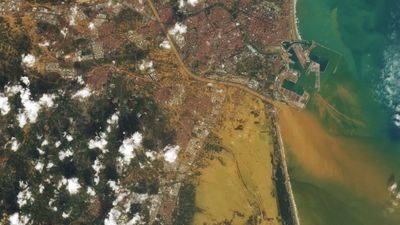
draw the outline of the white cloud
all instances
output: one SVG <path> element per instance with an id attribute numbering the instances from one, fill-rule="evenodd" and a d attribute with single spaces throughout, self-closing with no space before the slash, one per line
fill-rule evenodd
<path id="1" fill-rule="evenodd" d="M 101 162 L 98 158 L 94 161 L 94 165 L 93 163 L 92 168 L 95 170 L 94 181 L 96 185 L 99 183 L 100 179 L 99 174 L 100 174 L 100 170 L 104 169 L 105 168 L 103 164 L 101 164 Z"/>
<path id="2" fill-rule="evenodd" d="M 41 173 L 43 171 L 44 165 L 42 162 L 37 162 L 36 166 L 35 164 L 35 169 L 39 172 Z"/>
<path id="3" fill-rule="evenodd" d="M 30 85 L 30 81 L 28 77 L 26 76 L 22 76 L 20 79 L 22 83 L 23 83 L 28 86 Z"/>
<path id="4" fill-rule="evenodd" d="M 22 64 L 28 67 L 32 67 L 35 63 L 36 61 L 35 57 L 31 54 L 25 54 L 27 55 L 22 55 Z"/>
<path id="5" fill-rule="evenodd" d="M 73 156 L 73 151 L 70 149 L 66 149 L 68 150 L 60 151 L 58 155 L 60 161 L 62 161 L 66 158 L 72 156 Z"/>
<path id="6" fill-rule="evenodd" d="M 195 6 L 200 2 L 197 0 L 188 0 L 188 3 L 193 6 Z"/>
<path id="7" fill-rule="evenodd" d="M 41 149 L 40 148 L 36 148 L 40 155 L 44 155 L 45 152 Z"/>
<path id="8" fill-rule="evenodd" d="M 78 192 L 81 187 L 81 185 L 79 183 L 78 178 L 70 178 L 69 180 L 68 178 L 67 185 L 67 190 L 68 190 L 70 194 L 74 194 L 78 193 Z"/>
<path id="9" fill-rule="evenodd" d="M 88 87 L 84 87 L 84 88 L 78 91 L 73 95 L 72 94 L 72 98 L 81 98 L 81 99 L 89 97 L 91 94 L 91 89 Z"/>
<path id="10" fill-rule="evenodd" d="M 394 124 L 398 127 L 400 128 L 400 114 L 398 113 L 394 115 Z"/>
<path id="11" fill-rule="evenodd" d="M 113 181 L 109 180 L 108 182 L 107 180 L 107 183 L 111 189 L 115 192 L 117 192 L 120 188 L 115 181 Z"/>
<path id="12" fill-rule="evenodd" d="M 117 125 L 119 124 L 117 124 L 119 120 L 119 113 L 118 111 L 116 112 L 108 119 L 107 118 L 107 123 L 108 125 L 106 129 L 107 133 L 110 133 L 111 132 L 112 126 Z"/>
<path id="13" fill-rule="evenodd" d="M 131 159 L 135 157 L 134 149 L 135 149 L 140 146 L 143 138 L 141 134 L 139 132 L 135 132 L 130 138 L 125 139 L 119 149 L 119 151 L 123 156 L 123 164 L 127 165 L 130 163 Z"/>
<path id="14" fill-rule="evenodd" d="M 169 30 L 169 34 L 174 35 L 183 34 L 187 32 L 187 26 L 183 24 L 178 22 L 178 23 L 175 24 L 173 28 Z"/>
<path id="15" fill-rule="evenodd" d="M 70 216 L 70 212 L 68 213 L 63 212 L 62 215 L 62 216 L 64 219 L 69 217 Z"/>
<path id="16" fill-rule="evenodd" d="M 50 199 L 49 204 L 48 202 L 49 207 L 53 209 L 53 211 L 58 211 L 58 208 L 56 206 L 52 206 L 55 200 L 54 199 Z"/>
<path id="17" fill-rule="evenodd" d="M 2 116 L 3 114 L 3 116 L 8 114 L 10 110 L 10 106 L 8 101 L 8 97 L 4 96 L 1 92 L 0 94 L 0 111 Z"/>
<path id="18" fill-rule="evenodd" d="M 7 84 L 4 89 L 7 96 L 12 96 L 16 94 L 21 92 L 23 88 L 22 86 L 18 84 L 19 85 L 8 86 Z"/>
<path id="19" fill-rule="evenodd" d="M 146 151 L 145 154 L 150 160 L 154 160 L 156 157 L 157 153 L 153 151 Z"/>
<path id="20" fill-rule="evenodd" d="M 187 26 L 181 23 L 176 23 L 173 28 L 172 27 L 169 31 L 169 34 L 174 37 L 177 44 L 182 47 L 185 43 L 184 35 L 187 31 Z"/>
<path id="21" fill-rule="evenodd" d="M 117 110 L 108 120 L 107 118 L 107 123 L 108 125 L 106 129 L 106 132 L 102 132 L 96 136 L 95 135 L 94 139 L 89 140 L 88 145 L 89 149 L 99 148 L 103 154 L 107 153 L 108 149 L 106 148 L 108 143 L 107 138 L 108 135 L 111 131 L 111 126 L 112 126 L 118 123 L 119 117 L 119 113 Z M 99 173 L 100 175 L 100 170 L 104 168 L 104 164 L 103 166 L 100 161 L 101 157 L 100 155 L 99 158 L 97 158 L 92 166 L 92 167 L 95 171 L 94 182 L 97 186 L 100 180 Z"/>
<path id="22" fill-rule="evenodd" d="M 29 217 L 28 217 L 24 215 L 19 215 L 19 213 L 17 212 L 9 216 L 9 219 L 10 225 L 24 225 L 28 224 L 29 220 Z"/>
<path id="23" fill-rule="evenodd" d="M 174 146 L 167 145 L 164 149 L 164 157 L 165 161 L 169 162 L 170 163 L 174 163 L 176 161 L 180 148 L 178 145 Z"/>
<path id="24" fill-rule="evenodd" d="M 39 103 L 31 100 L 31 93 L 29 89 L 24 89 L 20 91 L 21 102 L 24 107 L 24 113 L 31 123 L 35 123 L 40 109 L 41 108 Z"/>
<path id="25" fill-rule="evenodd" d="M 94 30 L 95 28 L 95 24 L 92 22 L 90 22 L 88 26 L 88 27 L 90 30 Z"/>
<path id="26" fill-rule="evenodd" d="M 38 114 L 41 108 L 41 106 L 51 107 L 55 106 L 53 101 L 56 96 L 52 94 L 50 95 L 46 94 L 42 95 L 38 102 L 32 100 L 31 97 L 31 93 L 29 89 L 27 88 L 25 89 L 20 86 L 12 86 L 7 90 L 11 94 L 15 94 L 19 92 L 20 94 L 21 102 L 24 108 L 22 112 L 21 112 L 17 115 L 17 119 L 21 128 L 24 127 L 27 122 L 34 123 L 36 122 Z M 28 85 L 30 80 L 26 77 L 22 77 L 24 78 L 21 78 L 22 82 L 23 82 Z"/>
<path id="27" fill-rule="evenodd" d="M 75 4 L 75 6 L 71 8 L 71 12 L 69 16 L 69 24 L 70 26 L 74 26 L 76 23 L 76 17 L 78 13 L 78 8 Z"/>
<path id="28" fill-rule="evenodd" d="M 47 143 L 49 143 L 47 139 L 45 139 L 41 144 L 41 146 L 45 146 L 49 144 Z"/>
<path id="29" fill-rule="evenodd" d="M 187 0 L 187 3 L 194 7 L 195 6 L 199 3 L 199 0 Z M 186 4 L 184 0 L 179 0 L 179 7 L 180 9 L 184 8 Z"/>
<path id="30" fill-rule="evenodd" d="M 166 49 L 170 49 L 171 47 L 170 42 L 168 40 L 164 40 L 160 45 L 160 47 Z"/>
<path id="31" fill-rule="evenodd" d="M 76 76 L 76 80 L 79 84 L 84 85 L 85 83 L 82 77 L 83 76 Z"/>
<path id="32" fill-rule="evenodd" d="M 133 141 L 136 146 L 139 146 L 141 144 L 143 137 L 141 133 L 137 132 L 135 132 L 132 136 Z"/>
<path id="33" fill-rule="evenodd" d="M 65 136 L 66 140 L 69 142 L 73 141 L 73 139 L 72 135 L 69 134 Z"/>
<path id="34" fill-rule="evenodd" d="M 114 113 L 108 120 L 107 118 L 107 122 L 109 125 L 113 125 L 117 123 L 119 119 L 119 112 Z"/>
<path id="35" fill-rule="evenodd" d="M 139 214 L 135 214 L 131 220 L 126 224 L 129 225 L 133 225 L 138 224 L 142 220 Z"/>
<path id="36" fill-rule="evenodd" d="M 49 162 L 46 167 L 46 169 L 50 169 L 55 165 L 51 162 Z"/>
<path id="37" fill-rule="evenodd" d="M 31 193 L 30 189 L 27 184 L 21 181 L 19 182 L 19 186 L 21 190 L 18 194 L 17 197 L 17 202 L 20 208 L 26 205 L 28 202 L 33 201 L 32 195 L 32 191 Z"/>
<path id="38" fill-rule="evenodd" d="M 43 94 L 41 98 L 39 100 L 39 104 L 46 107 L 50 107 L 49 108 L 54 106 L 54 100 L 56 97 L 56 95 L 52 94 Z"/>
<path id="39" fill-rule="evenodd" d="M 68 32 L 68 28 L 64 28 L 60 30 L 60 32 L 63 36 L 65 38 Z"/>
<path id="40" fill-rule="evenodd" d="M 397 183 L 393 183 L 389 188 L 388 186 L 388 190 L 391 192 L 393 192 L 397 189 L 398 185 Z"/>
<path id="41" fill-rule="evenodd" d="M 39 187 L 39 193 L 43 193 L 44 188 L 45 188 L 43 184 L 40 184 Z"/>
<path id="42" fill-rule="evenodd" d="M 139 68 L 142 72 L 143 71 L 147 69 L 152 69 L 153 67 L 153 61 L 149 61 L 143 60 L 141 64 L 140 63 Z"/>
<path id="43" fill-rule="evenodd" d="M 95 190 L 91 187 L 87 187 L 87 194 L 88 194 L 93 197 L 97 195 L 96 194 Z"/>
<path id="44" fill-rule="evenodd" d="M 112 208 L 108 214 L 108 216 L 104 221 L 104 225 L 116 225 L 120 224 L 118 222 L 118 218 L 121 216 L 121 212 L 113 208 Z"/>
<path id="45" fill-rule="evenodd" d="M 50 42 L 46 40 L 45 42 L 37 44 L 41 47 L 48 47 L 50 44 Z"/>
<path id="46" fill-rule="evenodd" d="M 27 121 L 27 118 L 25 114 L 23 113 L 19 113 L 17 116 L 18 123 L 20 128 L 22 128 L 26 125 Z"/>
<path id="47" fill-rule="evenodd" d="M 16 151 L 18 150 L 19 146 L 20 145 L 15 137 L 12 137 L 11 140 L 11 150 L 15 152 Z"/>
<path id="48" fill-rule="evenodd" d="M 137 213 L 132 218 L 128 218 L 127 212 L 129 212 L 131 207 L 132 203 L 141 203 L 147 200 L 150 197 L 146 194 L 139 194 L 132 192 L 125 188 L 121 188 L 115 181 L 108 181 L 107 183 L 114 192 L 117 197 L 113 202 L 113 208 L 109 212 L 106 219 L 104 221 L 104 225 L 118 225 L 122 224 L 127 225 L 142 224 L 142 219 Z"/>
<path id="49" fill-rule="evenodd" d="M 103 153 L 106 153 L 107 151 L 106 147 L 108 142 L 107 141 L 106 139 L 107 137 L 106 133 L 102 132 L 100 134 L 93 139 L 89 140 L 89 141 L 88 145 L 89 149 L 99 148 Z"/>
<path id="50" fill-rule="evenodd" d="M 183 0 L 179 0 L 179 8 L 181 8 L 182 9 L 185 5 L 185 1 Z"/>

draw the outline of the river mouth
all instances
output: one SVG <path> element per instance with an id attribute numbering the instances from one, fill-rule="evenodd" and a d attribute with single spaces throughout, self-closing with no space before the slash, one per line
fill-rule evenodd
<path id="1" fill-rule="evenodd" d="M 306 110 L 302 112 L 282 108 L 280 113 L 283 137 L 290 156 L 289 165 L 292 177 L 294 191 L 299 209 L 300 218 L 303 225 L 360 224 L 400 224 L 400 208 L 394 206 L 388 188 L 388 179 L 391 175 L 400 176 L 400 105 L 400 44 L 398 35 L 392 30 L 400 28 L 400 17 L 395 16 L 400 10 L 400 4 L 393 0 L 376 1 L 358 0 L 341 1 L 333 0 L 298 0 L 297 5 L 298 28 L 303 40 L 313 40 L 337 52 L 342 56 L 337 69 L 334 74 L 321 80 L 321 91 L 313 95 Z"/>

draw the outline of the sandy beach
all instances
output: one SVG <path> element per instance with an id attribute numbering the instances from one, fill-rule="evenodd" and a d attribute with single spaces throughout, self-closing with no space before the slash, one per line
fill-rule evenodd
<path id="1" fill-rule="evenodd" d="M 295 38 L 297 39 L 295 40 L 302 40 L 301 33 L 300 35 L 299 29 L 299 25 L 298 27 L 299 20 L 297 16 L 297 1 L 299 0 L 293 0 L 293 28 L 294 28 L 292 32 L 295 32 L 294 37 Z"/>

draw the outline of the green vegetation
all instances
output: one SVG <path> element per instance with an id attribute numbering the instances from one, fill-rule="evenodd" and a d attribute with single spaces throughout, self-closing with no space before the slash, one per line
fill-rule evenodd
<path id="1" fill-rule="evenodd" d="M 148 53 L 148 51 L 146 50 L 140 49 L 136 44 L 132 43 L 128 43 L 128 44 L 124 46 L 124 51 L 123 49 L 122 53 L 117 53 L 114 57 L 119 61 L 117 62 L 122 61 L 119 63 L 133 63 L 143 59 Z"/>
<path id="2" fill-rule="evenodd" d="M 137 11 L 130 8 L 123 8 L 114 19 L 114 21 L 118 24 L 125 22 L 137 21 L 141 21 L 143 19 L 143 15 L 138 12 Z"/>
<path id="3" fill-rule="evenodd" d="M 50 23 L 46 21 L 39 21 L 37 24 L 37 33 L 42 36 L 43 36 L 47 39 L 54 41 L 55 41 L 60 38 L 61 38 L 61 35 L 59 27 Z"/>
<path id="4" fill-rule="evenodd" d="M 119 65 L 128 65 L 131 67 L 136 63 L 144 58 L 148 55 L 149 51 L 139 48 L 136 44 L 129 42 L 123 48 L 123 50 L 114 51 L 106 55 L 105 58 L 96 60 L 90 60 L 79 62 L 75 62 L 73 66 L 79 73 L 83 74 L 87 73 L 96 66 L 100 64 L 108 64 L 114 61 Z M 76 46 L 77 49 L 83 49 L 82 54 L 87 54 L 92 53 L 91 45 L 84 45 L 86 39 L 79 39 L 74 42 L 72 46 Z M 79 48 L 80 45 L 83 48 Z"/>
<path id="5" fill-rule="evenodd" d="M 224 149 L 222 146 L 222 139 L 219 137 L 214 133 L 210 133 L 207 137 L 205 141 L 204 140 L 203 149 L 205 149 L 206 151 L 213 152 L 220 152 Z"/>
<path id="6" fill-rule="evenodd" d="M 117 27 L 117 32 L 124 33 L 134 30 L 138 27 L 138 25 L 142 20 L 143 22 L 143 15 L 137 11 L 133 9 L 129 8 L 123 8 L 113 20 L 115 24 Z"/>
<path id="7" fill-rule="evenodd" d="M 192 184 L 185 184 L 181 187 L 178 198 L 178 203 L 177 208 L 176 208 L 174 213 L 173 224 L 178 225 L 188 225 L 193 223 L 193 218 L 196 211 L 195 200 L 195 186 Z"/>
<path id="8" fill-rule="evenodd" d="M 138 163 L 146 163 L 146 157 L 143 152 L 137 152 L 137 156 L 131 162 L 125 172 L 119 172 L 117 158 L 121 156 L 118 150 L 124 140 L 136 132 L 142 133 L 145 142 L 152 142 L 145 147 L 150 147 L 154 151 L 161 149 L 168 144 L 173 144 L 175 136 L 164 114 L 152 98 L 146 96 L 144 89 L 136 90 L 135 85 L 122 74 L 115 74 L 111 76 L 105 88 L 101 93 L 93 94 L 84 102 L 70 97 L 83 86 L 76 82 L 60 78 L 58 74 L 40 75 L 41 79 L 31 79 L 31 86 L 34 100 L 44 93 L 56 93 L 57 97 L 54 101 L 55 107 L 42 109 L 39 113 L 36 123 L 31 123 L 20 129 L 16 116 L 22 107 L 20 94 L 10 97 L 11 111 L 5 116 L 0 116 L 0 146 L 5 146 L 0 153 L 0 211 L 9 215 L 17 211 L 30 217 L 33 224 L 69 224 L 84 220 L 86 224 L 99 224 L 103 222 L 111 207 L 115 197 L 107 183 L 110 179 L 114 181 L 128 179 L 129 174 L 144 173 Z M 139 193 L 157 194 L 159 184 L 157 180 L 129 179 L 128 188 Z M 62 179 L 77 178 L 82 187 L 78 193 L 71 195 L 64 185 L 59 186 Z M 89 148 L 88 143 L 102 133 L 107 133 L 107 153 L 98 148 Z M 22 191 L 21 182 L 26 183 L 32 195 L 31 199 L 24 205 L 20 207 L 17 201 L 17 195 Z M 98 184 L 94 183 L 95 172 L 92 165 L 98 159 L 105 168 L 100 171 Z M 119 118 L 118 123 L 107 130 L 109 117 L 118 112 Z M 97 197 L 95 203 L 85 189 L 90 186 L 94 188 Z M 74 154 L 63 159 L 59 157 L 60 152 L 69 149 Z M 18 150 L 12 151 L 10 142 L 14 138 L 19 145 Z M 61 218 L 62 212 L 69 212 L 70 216 L 66 219 Z M 43 172 L 35 168 L 39 163 L 44 165 Z M 74 139 L 68 141 L 64 136 L 69 133 Z M 137 206 L 136 210 L 146 211 L 148 209 Z M 62 90 L 62 95 L 57 94 L 57 90 Z M 49 144 L 42 144 L 45 139 Z"/>
<path id="9" fill-rule="evenodd" d="M 247 75 L 251 77 L 256 77 L 264 72 L 264 68 L 265 69 L 263 65 L 264 60 L 260 57 L 256 56 L 248 56 L 250 57 L 246 57 L 236 65 L 236 71 L 240 74 Z"/>
<path id="10" fill-rule="evenodd" d="M 186 16 L 184 12 L 179 8 L 179 0 L 171 0 L 170 3 L 171 7 L 172 7 L 174 19 L 178 21 L 182 21 Z"/>
<path id="11" fill-rule="evenodd" d="M 31 50 L 31 44 L 29 38 L 25 35 L 21 33 L 17 33 L 11 29 L 9 25 L 4 18 L 0 17 L 0 87 L 3 87 L 6 83 L 10 81 L 14 81 L 18 80 L 23 73 L 21 66 L 21 55 L 26 54 Z"/>

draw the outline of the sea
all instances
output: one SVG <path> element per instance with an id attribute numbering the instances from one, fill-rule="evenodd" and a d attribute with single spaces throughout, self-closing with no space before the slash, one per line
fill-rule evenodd
<path id="1" fill-rule="evenodd" d="M 334 73 L 321 75 L 321 91 L 313 95 L 306 110 L 320 123 L 332 142 L 338 142 L 337 153 L 349 155 L 333 158 L 313 157 L 328 161 L 336 160 L 333 164 L 342 168 L 335 168 L 338 172 L 337 179 L 312 172 L 295 156 L 296 146 L 289 146 L 289 168 L 292 178 L 294 191 L 302 225 L 400 225 L 400 88 L 400 0 L 298 0 L 296 12 L 299 32 L 303 40 L 312 40 L 336 53 L 340 58 Z M 317 154 L 310 151 L 301 154 Z M 326 151 L 334 148 L 328 145 Z M 345 164 L 342 159 L 348 159 Z M 319 152 L 324 152 L 324 147 Z M 328 111 L 325 105 L 329 105 Z"/>

